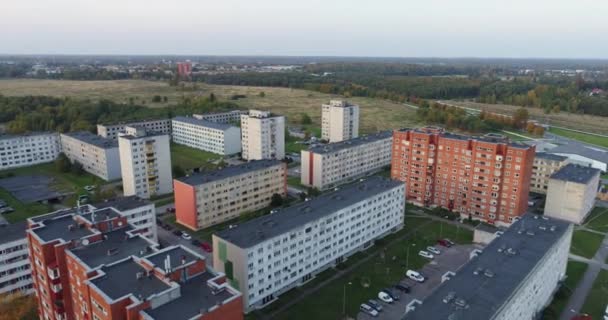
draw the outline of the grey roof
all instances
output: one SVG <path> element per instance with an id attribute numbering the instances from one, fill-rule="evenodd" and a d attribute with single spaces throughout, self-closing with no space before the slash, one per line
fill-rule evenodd
<path id="1" fill-rule="evenodd" d="M 587 145 L 579 142 L 573 141 L 569 141 L 564 144 L 558 146 L 549 150 L 550 153 L 563 154 L 575 154 L 591 159 L 608 164 L 608 150 L 603 148 Z M 560 140 L 560 144 L 565 141 Z"/>
<path id="2" fill-rule="evenodd" d="M 139 236 L 130 237 L 125 233 L 133 228 L 127 227 L 109 232 L 104 234 L 104 239 L 100 241 L 81 247 L 74 249 L 70 251 L 91 268 L 95 268 L 103 265 L 107 265 L 133 255 L 138 256 L 149 254 L 152 250 L 148 241 Z"/>
<path id="3" fill-rule="evenodd" d="M 120 211 L 126 211 L 145 206 L 149 205 L 153 202 L 134 196 L 128 196 L 126 197 L 122 197 L 104 201 L 99 203 L 93 204 L 94 207 L 99 208 L 103 208 L 112 207 Z"/>
<path id="4" fill-rule="evenodd" d="M 78 132 L 73 132 L 63 133 L 63 135 L 68 136 L 81 141 L 85 143 L 93 145 L 103 149 L 118 148 L 118 141 L 111 139 L 102 137 L 86 131 L 80 131 Z"/>
<path id="5" fill-rule="evenodd" d="M 208 272 L 206 272 L 193 278 L 182 284 L 180 290 L 182 296 L 170 302 L 153 309 L 147 309 L 143 311 L 155 319 L 162 319 L 185 320 L 190 319 L 199 314 L 202 310 L 206 310 L 232 297 L 234 294 L 225 290 L 214 295 L 206 282 L 215 276 Z"/>
<path id="6" fill-rule="evenodd" d="M 94 224 L 100 222 L 109 220 L 120 216 L 120 214 L 114 210 L 110 208 L 101 208 L 103 209 L 96 210 L 82 214 L 81 216 L 89 221 Z"/>
<path id="7" fill-rule="evenodd" d="M 595 176 L 600 174 L 600 170 L 595 168 L 587 167 L 575 164 L 567 164 L 551 175 L 550 179 L 553 179 L 584 184 L 588 183 Z"/>
<path id="8" fill-rule="evenodd" d="M 26 238 L 26 233 L 27 223 L 24 221 L 6 225 L 0 225 L 0 244 L 3 244 Z"/>
<path id="9" fill-rule="evenodd" d="M 389 138 L 392 138 L 392 131 L 382 131 L 380 132 L 338 142 L 315 146 L 309 148 L 308 151 L 319 154 L 324 154 L 331 153 L 342 150 L 351 148 L 373 142 Z"/>
<path id="10" fill-rule="evenodd" d="M 174 118 L 173 117 L 173 121 L 183 122 L 186 123 L 203 127 L 215 129 L 225 131 L 231 128 L 235 128 L 235 126 L 228 124 L 215 122 L 193 118 L 191 117 L 178 116 Z"/>
<path id="11" fill-rule="evenodd" d="M 75 216 L 68 214 L 58 217 L 42 220 L 44 227 L 37 228 L 31 230 L 44 241 L 50 241 L 58 239 L 62 239 L 65 241 L 69 241 L 82 238 L 93 234 L 93 232 L 85 227 L 80 227 L 76 221 L 74 220 Z"/>
<path id="12" fill-rule="evenodd" d="M 535 156 L 537 158 L 545 159 L 549 160 L 558 161 L 563 161 L 567 159 L 567 157 L 565 156 L 560 156 L 560 155 L 543 152 L 537 152 Z"/>
<path id="13" fill-rule="evenodd" d="M 164 261 L 168 255 L 170 256 L 170 260 L 173 268 L 183 263 L 188 263 L 200 259 L 200 257 L 195 256 L 190 252 L 185 250 L 180 246 L 175 246 L 168 250 L 166 250 L 152 254 L 146 257 L 145 258 L 151 262 L 157 267 L 163 269 Z"/>
<path id="14" fill-rule="evenodd" d="M 112 299 L 117 299 L 131 293 L 136 297 L 144 299 L 153 295 L 161 292 L 170 288 L 170 285 L 162 281 L 155 276 L 145 276 L 146 271 L 142 266 L 137 263 L 132 258 L 113 265 L 101 268 L 106 274 L 99 278 L 92 279 L 91 282 L 96 285 L 99 289 Z M 141 272 L 145 275 L 139 278 L 136 275 Z"/>
<path id="15" fill-rule="evenodd" d="M 405 315 L 406 320 L 448 319 L 471 320 L 484 320 L 493 319 L 496 313 L 517 289 L 539 262 L 567 231 L 569 223 L 560 220 L 539 217 L 529 214 L 522 217 L 520 221 L 516 222 L 499 237 L 490 243 L 477 258 L 472 259 L 451 279 L 443 283 L 413 311 Z M 453 300 L 450 304 L 442 301 L 452 291 L 455 295 L 455 299 L 463 299 L 465 307 L 457 307 Z M 490 277 L 483 274 L 487 269 L 494 275 Z M 478 275 L 473 274 L 477 270 L 482 270 Z M 545 230 L 538 229 L 545 226 Z"/>
<path id="16" fill-rule="evenodd" d="M 97 124 L 97 125 L 106 127 L 115 126 L 126 126 L 143 124 L 148 122 L 165 121 L 170 121 L 171 119 L 164 118 L 160 118 L 158 119 L 149 119 L 139 120 L 124 122 L 118 122 L 101 124 Z"/>
<path id="17" fill-rule="evenodd" d="M 377 176 L 373 176 L 366 180 L 345 186 L 338 190 L 280 210 L 276 213 L 250 220 L 235 227 L 218 232 L 217 236 L 229 242 L 242 248 L 251 247 L 268 239 L 288 232 L 293 229 L 331 214 L 341 209 L 363 201 L 372 196 L 403 185 L 402 182 Z"/>
<path id="18" fill-rule="evenodd" d="M 243 164 L 225 167 L 221 169 L 209 172 L 193 174 L 193 175 L 186 177 L 177 179 L 177 180 L 190 185 L 198 185 L 215 181 L 222 180 L 226 178 L 241 175 L 250 172 L 260 170 L 281 164 L 282 162 L 278 160 L 255 160 Z"/>
<path id="19" fill-rule="evenodd" d="M 57 135 L 57 133 L 53 132 L 48 132 L 44 131 L 46 132 L 31 132 L 20 134 L 0 134 L 0 140 L 10 139 L 21 138 L 39 136 L 52 134 Z"/>

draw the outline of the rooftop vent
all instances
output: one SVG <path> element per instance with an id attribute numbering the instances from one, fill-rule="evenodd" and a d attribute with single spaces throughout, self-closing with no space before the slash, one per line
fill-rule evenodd
<path id="1" fill-rule="evenodd" d="M 510 255 L 514 255 L 518 252 L 512 248 L 510 248 L 505 252 Z"/>
<path id="2" fill-rule="evenodd" d="M 455 297 L 455 292 L 452 291 L 450 292 L 444 297 L 442 301 L 447 304 L 448 303 L 450 303 Z"/>
<path id="3" fill-rule="evenodd" d="M 108 255 L 106 256 L 111 256 L 116 255 L 119 251 L 119 249 L 117 248 L 110 248 L 112 249 L 108 249 L 106 253 Z"/>
<path id="4" fill-rule="evenodd" d="M 474 275 L 478 275 L 484 271 L 485 270 L 481 267 L 479 267 L 475 269 L 473 273 Z"/>
<path id="5" fill-rule="evenodd" d="M 547 229 L 547 227 L 543 225 L 539 225 L 538 228 L 539 229 L 543 231 L 546 231 Z"/>
<path id="6" fill-rule="evenodd" d="M 497 250 L 500 254 L 501 253 L 505 250 L 507 249 L 506 246 L 507 245 L 503 245 Z"/>
<path id="7" fill-rule="evenodd" d="M 467 304 L 466 305 L 466 300 L 461 298 L 457 298 L 459 299 L 456 299 L 454 303 L 455 303 L 456 306 L 464 308 Z"/>
<path id="8" fill-rule="evenodd" d="M 484 276 L 488 277 L 489 278 L 493 278 L 495 274 L 494 273 L 494 272 L 489 269 L 486 269 L 484 272 Z"/>
<path id="9" fill-rule="evenodd" d="M 144 276 L 145 275 L 144 272 L 140 272 L 142 271 L 136 273 L 136 279 L 142 279 Z"/>
<path id="10" fill-rule="evenodd" d="M 550 229 L 551 232 L 554 232 L 556 230 L 556 226 L 551 226 Z"/>
<path id="11" fill-rule="evenodd" d="M 532 231 L 528 231 L 525 233 L 529 236 L 533 236 L 536 234 Z"/>
<path id="12" fill-rule="evenodd" d="M 526 229 L 520 228 L 522 229 L 519 229 L 517 233 L 519 234 L 523 234 L 525 230 Z"/>

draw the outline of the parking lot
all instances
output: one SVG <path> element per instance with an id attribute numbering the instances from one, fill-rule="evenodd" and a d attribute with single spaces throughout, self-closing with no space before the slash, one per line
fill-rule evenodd
<path id="1" fill-rule="evenodd" d="M 357 313 L 357 320 L 380 319 L 401 319 L 405 313 L 406 307 L 412 300 L 416 299 L 422 301 L 434 291 L 441 283 L 441 279 L 444 274 L 449 271 L 455 272 L 461 268 L 469 259 L 470 253 L 475 249 L 481 249 L 482 247 L 478 245 L 458 245 L 448 248 L 437 245 L 435 247 L 441 251 L 441 255 L 435 255 L 435 258 L 428 263 L 421 269 L 417 271 L 424 275 L 426 279 L 423 283 L 419 283 L 404 276 L 400 283 L 409 287 L 410 293 L 403 293 L 396 289 L 392 288 L 392 292 L 398 296 L 400 299 L 390 304 L 382 302 L 382 310 L 376 318 L 362 312 Z M 418 254 L 419 250 L 415 250 L 414 254 Z M 372 298 L 379 301 L 376 296 Z M 367 301 L 361 301 L 362 304 Z"/>
<path id="2" fill-rule="evenodd" d="M 179 229 L 173 227 L 168 224 L 162 224 L 166 227 L 164 228 L 158 225 L 157 226 L 157 231 L 159 243 L 164 247 L 175 245 L 182 245 L 202 255 L 206 258 L 207 265 L 212 266 L 213 264 L 213 254 L 205 251 L 199 246 L 192 244 L 192 240 L 187 240 L 173 233 L 175 231 Z M 192 232 L 188 233 L 192 236 L 193 234 Z"/>

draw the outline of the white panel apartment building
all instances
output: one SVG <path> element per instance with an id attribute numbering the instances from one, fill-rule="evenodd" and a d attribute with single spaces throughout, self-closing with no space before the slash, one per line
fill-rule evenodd
<path id="1" fill-rule="evenodd" d="M 329 104 L 322 104 L 322 139 L 332 142 L 337 142 L 347 140 L 358 137 L 359 123 L 359 106 L 357 105 L 350 104 L 346 101 L 340 100 L 331 100 Z"/>
<path id="2" fill-rule="evenodd" d="M 197 119 L 209 121 L 219 123 L 239 123 L 242 115 L 247 115 L 249 111 L 245 110 L 233 110 L 233 111 L 217 113 L 199 114 L 193 114 L 192 116 Z"/>
<path id="3" fill-rule="evenodd" d="M 419 305 L 405 315 L 405 320 L 450 319 L 525 320 L 535 319 L 551 301 L 560 281 L 565 277 L 573 227 L 565 221 L 528 214 L 523 216 L 499 237 L 491 242 L 480 255 L 474 257 L 453 276 L 441 285 Z"/>
<path id="4" fill-rule="evenodd" d="M 136 195 L 142 198 L 147 199 L 154 196 L 173 192 L 172 169 L 170 154 L 170 138 L 168 134 L 149 132 L 144 128 L 140 127 L 127 127 L 124 133 L 119 134 L 118 138 L 123 186 L 124 196 Z"/>
<path id="5" fill-rule="evenodd" d="M 374 241 L 402 228 L 404 223 L 405 192 L 403 184 L 396 181 L 376 176 L 365 181 L 352 184 L 342 189 L 287 208 L 282 209 L 275 213 L 246 222 L 213 235 L 213 255 L 214 269 L 226 273 L 230 283 L 243 293 L 244 308 L 246 312 L 263 306 L 271 302 L 283 293 L 310 280 L 318 273 L 343 261 L 351 255 L 372 245 Z"/>
<path id="6" fill-rule="evenodd" d="M 311 186 L 321 190 L 333 187 L 340 184 L 345 183 L 354 179 L 379 170 L 384 167 L 390 165 L 392 153 L 392 132 L 385 131 L 340 142 L 317 146 L 301 151 L 301 183 L 307 186 Z"/>
<path id="7" fill-rule="evenodd" d="M 117 141 L 101 137 L 88 132 L 73 132 L 61 134 L 61 139 L 62 151 L 71 162 L 77 162 L 83 165 L 84 170 L 107 181 L 117 180 L 121 178 L 121 172 L 118 145 Z"/>
<path id="8" fill-rule="evenodd" d="M 542 152 L 537 152 L 534 159 L 530 187 L 530 192 L 534 192 L 544 194 L 548 193 L 547 192 L 550 176 L 568 163 L 568 157 Z"/>
<path id="9" fill-rule="evenodd" d="M 25 231 L 27 226 L 26 222 L 22 222 L 13 224 L 0 226 L 0 294 L 4 294 L 20 292 L 28 294 L 33 292 L 33 282 L 31 277 L 31 273 L 27 240 Z"/>
<path id="10" fill-rule="evenodd" d="M 44 133 L 32 133 L 21 135 L 0 135 L 0 170 L 8 169 L 50 162 L 54 161 L 61 151 L 60 139 L 58 133 Z"/>
<path id="11" fill-rule="evenodd" d="M 96 209 L 113 208 L 119 212 L 119 213 L 127 218 L 128 222 L 139 228 L 145 228 L 146 230 L 143 235 L 153 241 L 158 242 L 157 234 L 156 215 L 156 210 L 155 205 L 153 202 L 142 199 L 136 196 L 131 196 L 127 197 L 122 197 L 91 205 Z"/>
<path id="12" fill-rule="evenodd" d="M 171 134 L 171 119 L 159 119 L 157 120 L 149 120 L 133 122 L 126 123 L 110 124 L 109 125 L 99 124 L 97 126 L 97 134 L 105 138 L 114 139 L 118 138 L 119 133 L 124 133 L 127 127 L 142 127 L 149 131 L 153 131 L 159 133 Z"/>
<path id="13" fill-rule="evenodd" d="M 249 160 L 275 159 L 282 160 L 285 156 L 285 117 L 271 114 L 270 112 L 255 110 L 250 110 L 248 115 L 241 115 L 241 121 L 242 143 L 242 159 Z"/>
<path id="14" fill-rule="evenodd" d="M 227 124 L 214 122 L 187 117 L 179 116 L 172 119 L 172 138 L 174 143 L 185 145 L 194 148 L 222 155 L 230 155 L 235 154 L 241 151 L 241 130 L 237 127 Z"/>

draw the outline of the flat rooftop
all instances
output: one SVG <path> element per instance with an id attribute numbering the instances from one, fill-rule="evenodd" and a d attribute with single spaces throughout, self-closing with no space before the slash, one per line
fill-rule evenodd
<path id="1" fill-rule="evenodd" d="M 587 167 L 575 164 L 567 164 L 551 175 L 550 179 L 560 180 L 570 182 L 585 184 L 591 181 L 593 177 L 600 174 L 600 170 L 595 168 Z"/>
<path id="2" fill-rule="evenodd" d="M 198 119 L 191 117 L 178 116 L 172 119 L 174 120 L 172 121 L 176 121 L 190 124 L 202 127 L 215 129 L 225 131 L 231 128 L 235 128 L 235 126 L 228 124 L 215 122 L 199 119 Z"/>
<path id="3" fill-rule="evenodd" d="M 561 154 L 574 154 L 605 163 L 608 163 L 608 149 L 603 148 L 584 144 L 579 142 L 574 141 L 570 141 L 566 143 L 559 145 L 556 147 L 549 150 L 550 153 Z M 564 143 L 561 139 L 558 143 Z"/>
<path id="4" fill-rule="evenodd" d="M 206 282 L 215 276 L 207 272 L 195 277 L 180 285 L 181 296 L 170 302 L 153 309 L 147 309 L 143 311 L 155 319 L 162 319 L 185 320 L 190 319 L 199 314 L 202 310 L 206 310 L 234 296 L 234 294 L 228 291 L 223 291 L 215 295 L 211 291 Z"/>
<path id="5" fill-rule="evenodd" d="M 568 231 L 569 223 L 559 220 L 528 214 L 516 222 L 499 237 L 490 243 L 479 256 L 471 260 L 450 280 L 444 282 L 419 306 L 414 311 L 407 313 L 404 319 L 411 320 L 444 319 L 465 320 L 485 320 L 492 319 L 498 309 L 514 294 L 518 287 L 553 246 Z M 454 294 L 454 299 L 449 303 L 444 303 L 443 299 L 450 293 Z M 462 306 L 457 306 L 456 301 Z"/>
<path id="6" fill-rule="evenodd" d="M 153 203 L 149 201 L 135 196 L 128 196 L 126 197 L 121 197 L 101 202 L 93 204 L 93 206 L 100 209 L 103 208 L 107 208 L 112 207 L 122 212 L 138 208 L 152 204 Z"/>
<path id="7" fill-rule="evenodd" d="M 117 299 L 129 294 L 133 294 L 136 298 L 145 299 L 153 295 L 169 289 L 170 285 L 162 281 L 155 276 L 146 276 L 146 270 L 131 258 L 113 265 L 101 268 L 106 274 L 100 278 L 92 279 L 91 282 L 96 285 L 99 289 L 112 299 Z M 144 276 L 138 278 L 137 275 L 142 272 Z"/>
<path id="8" fill-rule="evenodd" d="M 0 245 L 11 242 L 26 238 L 26 233 L 27 223 L 24 221 L 20 221 L 22 222 L 12 223 L 13 224 L 0 225 Z"/>
<path id="9" fill-rule="evenodd" d="M 5 140 L 23 138 L 40 136 L 53 135 L 57 135 L 57 133 L 53 132 L 27 132 L 29 133 L 17 134 L 0 134 L 0 140 Z"/>
<path id="10" fill-rule="evenodd" d="M 96 146 L 104 149 L 117 148 L 119 143 L 115 140 L 102 137 L 86 131 L 80 131 L 78 132 L 73 132 L 63 133 L 62 135 L 68 136 L 78 140 L 82 142 Z"/>
<path id="11" fill-rule="evenodd" d="M 164 265 L 164 261 L 169 255 L 171 263 L 173 269 L 183 263 L 187 263 L 201 259 L 201 257 L 194 255 L 190 252 L 184 249 L 180 246 L 175 246 L 170 249 L 161 251 L 147 256 L 145 258 L 158 268 L 163 269 Z"/>
<path id="12" fill-rule="evenodd" d="M 120 214 L 114 210 L 110 208 L 103 208 L 101 209 L 100 209 L 85 213 L 81 215 L 83 218 L 89 221 L 94 224 L 100 222 L 109 220 L 120 216 Z"/>
<path id="13" fill-rule="evenodd" d="M 93 234 L 92 231 L 83 226 L 82 227 L 74 220 L 74 216 L 68 213 L 65 215 L 40 221 L 45 225 L 31 230 L 44 241 L 50 241 L 58 239 L 62 239 L 67 242 L 73 240 L 82 238 Z"/>
<path id="14" fill-rule="evenodd" d="M 537 152 L 535 156 L 537 158 L 555 161 L 563 161 L 567 159 L 567 158 L 568 157 L 555 154 L 553 154 L 545 152 Z"/>
<path id="15" fill-rule="evenodd" d="M 285 233 L 293 229 L 322 218 L 344 208 L 365 200 L 370 197 L 403 185 L 402 182 L 377 176 L 373 176 L 364 181 L 355 183 L 342 187 L 336 191 L 322 195 L 311 200 L 282 209 L 275 213 L 247 221 L 233 228 L 220 231 L 215 235 L 229 242 L 242 248 L 249 248 L 266 240 Z"/>
<path id="16" fill-rule="evenodd" d="M 335 152 L 346 149 L 352 148 L 369 143 L 374 142 L 385 139 L 392 138 L 392 131 L 382 131 L 380 132 L 338 142 L 315 146 L 309 148 L 308 151 L 319 154 L 326 154 Z"/>
<path id="17" fill-rule="evenodd" d="M 161 118 L 163 119 L 153 119 L 139 120 L 124 122 L 118 122 L 102 124 L 98 124 L 98 126 L 110 127 L 113 126 L 126 126 L 133 125 L 144 124 L 148 122 L 167 121 L 169 121 L 172 119 Z"/>
<path id="18" fill-rule="evenodd" d="M 225 167 L 221 169 L 209 172 L 194 174 L 186 177 L 175 179 L 186 184 L 193 185 L 198 185 L 225 179 L 230 177 L 237 176 L 250 172 L 264 169 L 282 164 L 282 162 L 278 160 L 255 160 L 243 164 Z"/>

